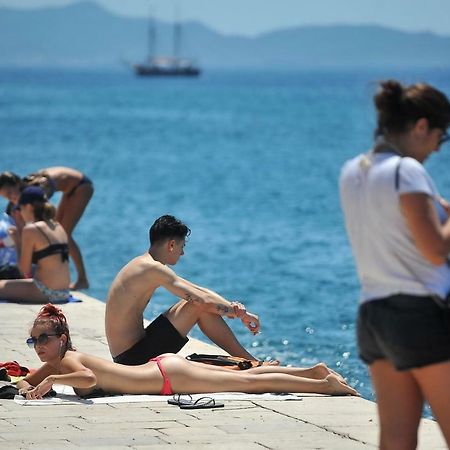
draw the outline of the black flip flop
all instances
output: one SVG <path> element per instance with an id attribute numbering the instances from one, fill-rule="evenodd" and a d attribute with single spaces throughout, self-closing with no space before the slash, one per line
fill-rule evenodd
<path id="1" fill-rule="evenodd" d="M 202 397 L 193 402 L 189 404 L 184 403 L 179 405 L 180 409 L 210 409 L 224 407 L 224 405 L 225 404 L 216 402 L 214 398 L 210 397 Z"/>
<path id="2" fill-rule="evenodd" d="M 188 394 L 174 394 L 172 399 L 168 399 L 167 402 L 169 404 L 178 406 L 183 405 L 188 405 L 193 403 L 192 395 Z M 182 396 L 183 396 L 188 398 L 182 398 Z"/>

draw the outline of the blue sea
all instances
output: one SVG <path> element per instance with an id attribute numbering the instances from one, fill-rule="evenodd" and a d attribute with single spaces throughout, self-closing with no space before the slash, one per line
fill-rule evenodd
<path id="1" fill-rule="evenodd" d="M 450 95 L 450 70 L 309 71 L 292 73 L 276 72 L 205 72 L 199 79 L 140 79 L 125 71 L 0 70 L 0 136 L 1 168 L 23 175 L 45 166 L 66 165 L 83 171 L 95 182 L 95 194 L 75 232 L 87 265 L 91 286 L 87 293 L 104 301 L 110 284 L 122 265 L 148 249 L 148 228 L 159 215 L 172 214 L 186 222 L 192 230 L 184 255 L 175 269 L 183 277 L 214 290 L 229 299 L 238 299 L 260 316 L 263 331 L 254 337 L 238 321 L 230 322 L 240 341 L 259 358 L 279 358 L 283 363 L 303 366 L 323 361 L 346 376 L 365 398 L 375 399 L 366 368 L 358 358 L 355 342 L 355 317 L 359 287 L 340 209 L 337 180 L 342 162 L 371 146 L 375 118 L 371 101 L 378 80 L 394 76 L 406 82 L 429 81 Z M 450 198 L 449 145 L 426 164 L 443 195 Z M 159 291 L 145 312 L 150 320 L 177 300 L 172 295 Z M 200 330 L 193 330 L 193 337 L 201 337 Z"/>

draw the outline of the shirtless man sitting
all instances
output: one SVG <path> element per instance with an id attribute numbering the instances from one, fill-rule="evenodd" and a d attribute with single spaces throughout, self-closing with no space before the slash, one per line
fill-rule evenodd
<path id="1" fill-rule="evenodd" d="M 241 303 L 228 301 L 216 293 L 177 276 L 168 266 L 175 265 L 184 253 L 185 241 L 191 230 L 184 224 L 173 216 L 166 215 L 157 219 L 149 230 L 150 248 L 146 253 L 133 259 L 121 269 L 112 284 L 106 305 L 106 334 L 111 354 L 115 362 L 128 365 L 138 365 L 146 363 L 151 358 L 164 353 L 177 353 L 188 341 L 187 335 L 194 325 L 198 324 L 203 333 L 217 345 L 232 355 L 254 360 L 255 358 L 242 347 L 222 317 L 239 318 L 252 333 L 258 333 L 260 326 L 258 316 L 249 313 Z M 144 330 L 143 313 L 155 291 L 158 287 L 163 287 L 181 299 L 158 317 Z"/>

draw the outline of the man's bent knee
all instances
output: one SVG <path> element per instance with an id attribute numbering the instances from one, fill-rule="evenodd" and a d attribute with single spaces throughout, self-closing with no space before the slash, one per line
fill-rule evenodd
<path id="1" fill-rule="evenodd" d="M 194 303 L 185 301 L 186 300 L 180 300 L 180 301 L 167 310 L 164 315 L 177 329 L 183 333 L 188 332 L 199 320 L 202 314 L 202 310 L 199 306 Z M 190 329 L 186 331 L 187 327 Z"/>

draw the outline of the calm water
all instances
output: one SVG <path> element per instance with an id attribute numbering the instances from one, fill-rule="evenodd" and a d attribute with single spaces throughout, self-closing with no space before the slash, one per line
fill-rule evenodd
<path id="1" fill-rule="evenodd" d="M 88 293 L 103 300 L 114 275 L 130 259 L 148 248 L 148 228 L 159 215 L 171 213 L 185 221 L 192 229 L 185 256 L 177 266 L 178 273 L 229 298 L 240 300 L 261 317 L 262 333 L 254 338 L 238 321 L 231 323 L 240 340 L 260 358 L 278 358 L 287 364 L 305 365 L 323 361 L 342 372 L 367 398 L 374 399 L 366 369 L 357 356 L 354 336 L 358 286 L 339 206 L 337 179 L 342 162 L 370 146 L 374 120 L 371 100 L 377 79 L 396 76 L 407 82 L 422 80 L 433 83 L 450 95 L 450 71 L 386 72 L 208 73 L 198 79 L 137 79 L 127 72 L 0 71 L 0 76 L 0 147 L 3 170 L 11 170 L 24 175 L 39 168 L 62 164 L 80 169 L 94 179 L 96 192 L 74 235 L 83 250 L 92 286 Z M 443 195 L 450 198 L 449 148 L 427 164 Z M 147 309 L 146 316 L 150 319 L 176 300 L 161 291 Z"/>

